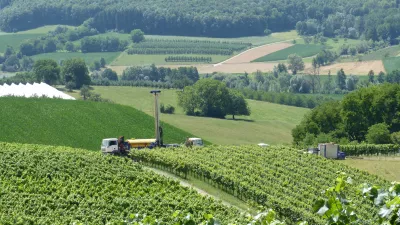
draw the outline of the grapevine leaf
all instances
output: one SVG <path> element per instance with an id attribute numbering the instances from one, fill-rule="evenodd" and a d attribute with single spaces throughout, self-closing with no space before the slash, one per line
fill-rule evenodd
<path id="1" fill-rule="evenodd" d="M 388 207 L 391 207 L 393 205 L 399 205 L 400 203 L 400 197 L 398 196 L 397 196 L 389 202 L 386 203 L 387 208 Z"/>

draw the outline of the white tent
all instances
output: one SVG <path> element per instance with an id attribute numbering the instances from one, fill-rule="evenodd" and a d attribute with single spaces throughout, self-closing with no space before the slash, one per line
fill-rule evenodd
<path id="1" fill-rule="evenodd" d="M 45 96 L 49 98 L 60 98 L 64 99 L 75 100 L 76 99 L 60 91 L 55 88 L 48 85 L 48 84 L 41 82 L 43 83 L 36 83 L 30 84 L 28 83 L 25 85 L 21 83 L 17 85 L 17 84 L 12 83 L 11 85 L 3 84 L 5 85 L 0 85 L 0 97 L 9 96 L 14 96 L 30 98 L 31 97 L 40 97 Z"/>

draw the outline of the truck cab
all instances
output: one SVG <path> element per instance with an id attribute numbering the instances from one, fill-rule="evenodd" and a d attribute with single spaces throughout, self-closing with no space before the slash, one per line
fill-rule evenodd
<path id="1" fill-rule="evenodd" d="M 204 145 L 204 144 L 201 138 L 190 138 L 188 139 L 192 142 L 194 147 L 203 147 Z"/>
<path id="2" fill-rule="evenodd" d="M 103 139 L 102 142 L 101 147 L 101 151 L 104 153 L 117 153 L 118 151 L 118 139 L 116 138 L 106 138 L 108 139 Z"/>

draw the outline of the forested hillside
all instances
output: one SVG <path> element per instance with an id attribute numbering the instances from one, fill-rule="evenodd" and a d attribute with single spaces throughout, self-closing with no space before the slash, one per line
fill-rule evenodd
<path id="1" fill-rule="evenodd" d="M 79 25 L 89 18 L 93 18 L 90 22 L 93 27 L 100 31 L 115 30 L 128 32 L 134 28 L 138 28 L 149 34 L 167 34 L 201 36 L 227 37 L 257 35 L 262 35 L 266 29 L 273 31 L 287 30 L 297 28 L 300 34 L 314 34 L 321 33 L 327 36 L 342 36 L 352 38 L 357 38 L 364 34 L 369 39 L 380 39 L 396 42 L 400 31 L 400 17 L 399 10 L 400 0 L 367 1 L 361 0 L 330 0 L 326 1 L 312 0 L 250 0 L 246 1 L 236 0 L 222 0 L 218 1 L 204 0 L 177 0 L 173 1 L 153 0 L 63 0 L 0 0 L 0 29 L 7 31 L 17 31 L 50 24 L 60 24 Z"/>

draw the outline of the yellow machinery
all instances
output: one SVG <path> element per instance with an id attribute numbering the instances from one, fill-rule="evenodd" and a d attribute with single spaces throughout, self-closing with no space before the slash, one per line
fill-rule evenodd
<path id="1" fill-rule="evenodd" d="M 129 144 L 131 148 L 137 148 L 135 149 L 146 148 L 153 148 L 157 146 L 157 139 L 128 139 L 127 141 Z"/>

